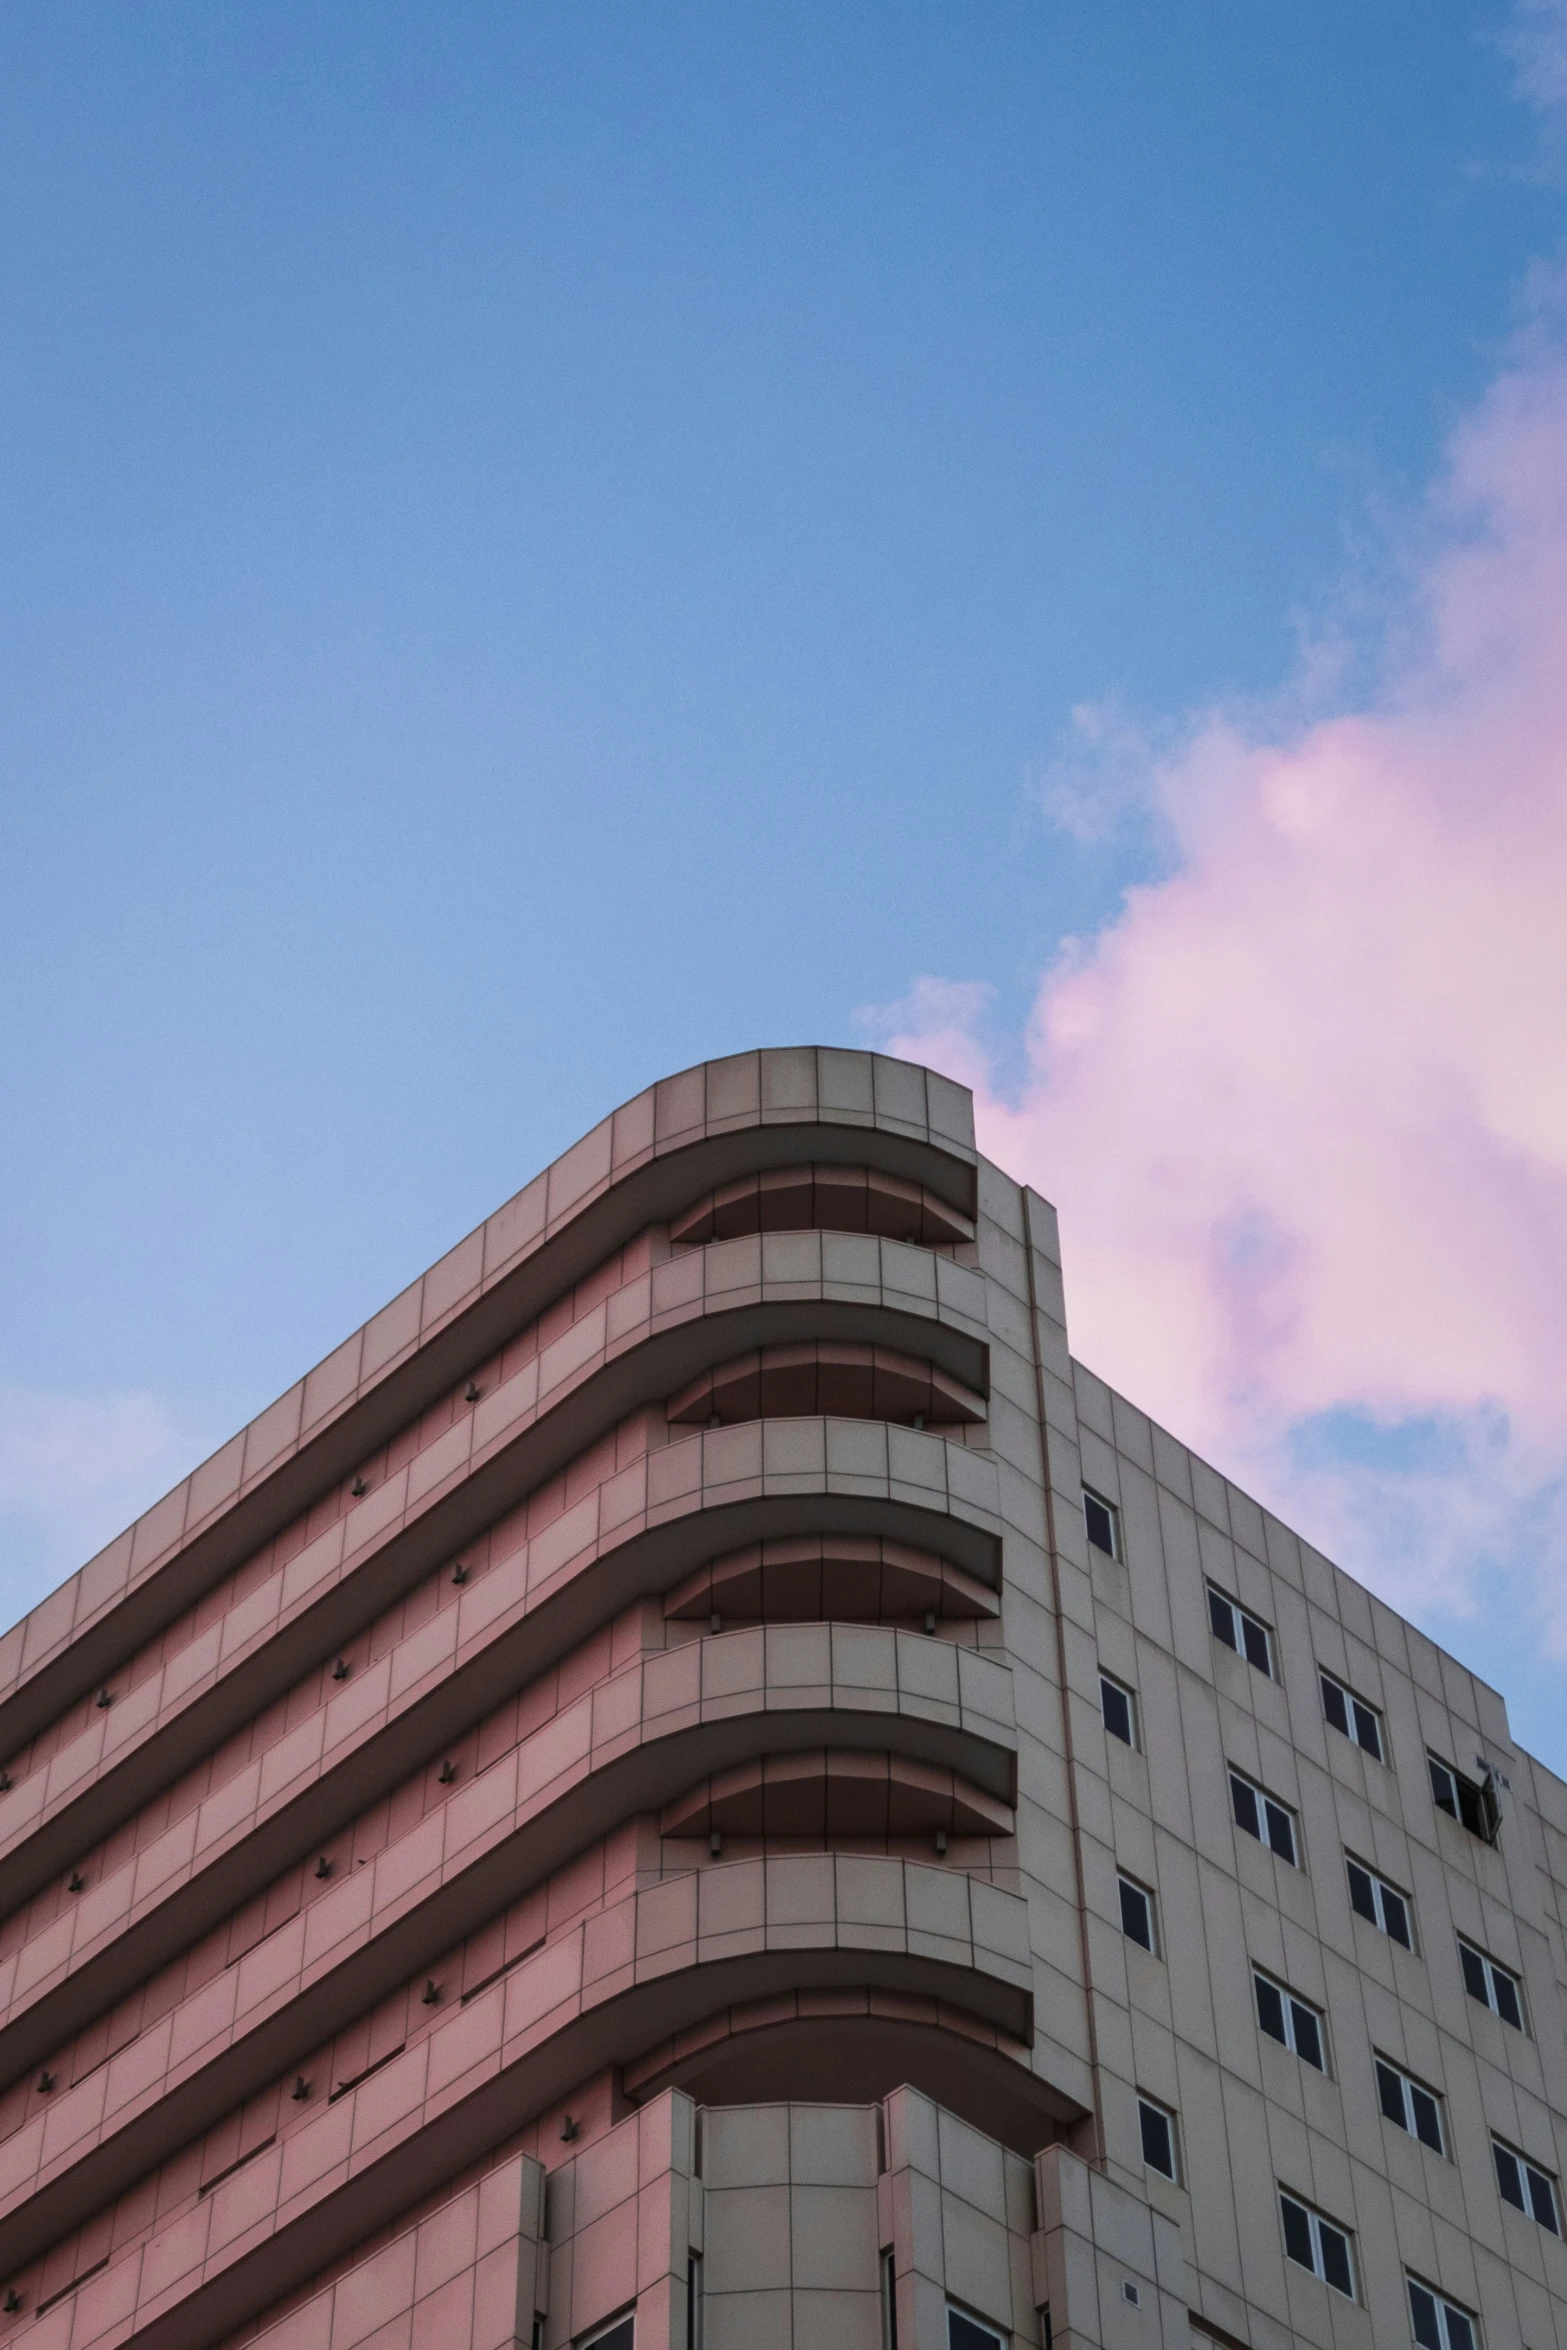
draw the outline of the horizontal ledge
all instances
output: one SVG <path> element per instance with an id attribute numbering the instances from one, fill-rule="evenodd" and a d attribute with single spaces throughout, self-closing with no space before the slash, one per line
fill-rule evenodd
<path id="1" fill-rule="evenodd" d="M 922 1183 L 970 1216 L 976 1206 L 976 1165 L 963 1149 L 872 1126 L 825 1121 L 779 1124 L 758 1123 L 710 1135 L 652 1157 L 588 1203 L 478 1297 L 181 1544 L 171 1556 L 25 1676 L 0 1704 L 0 1757 L 25 1747 L 58 1715 L 112 1677 L 114 1670 L 435 1400 L 645 1227 L 669 1221 L 707 1189 L 754 1171 L 821 1159 L 874 1167 Z"/>
<path id="2" fill-rule="evenodd" d="M 658 1812 L 693 1787 L 738 1764 L 819 1746 L 902 1759 L 966 1777 L 996 1807 L 1015 1800 L 1016 1746 L 1002 1728 L 941 1723 L 902 1706 L 862 1712 L 786 1706 L 728 1713 L 651 1735 L 600 1765 L 591 1764 L 532 1813 L 501 1824 L 494 1842 L 475 1838 L 470 1857 L 408 1909 L 372 1929 L 338 1964 L 228 2039 L 194 2072 L 90 2144 L 68 2167 L 34 2185 L 0 2219 L 0 2271 L 20 2266 L 107 2203 L 397 1987 L 418 1975 L 494 1917 L 525 1896 L 630 1815 Z M 323 1898 L 358 1903 L 363 1881 L 350 1875 Z M 897 1639 L 925 1649 L 922 1637 L 903 1633 Z M 58 2099 L 50 2123 L 59 2131 Z M 200 2002 L 204 1985 L 183 2005 Z M 1006 1833 L 997 1823 L 980 1833 Z"/>
<path id="3" fill-rule="evenodd" d="M 224 2334 L 516 2134 L 585 2077 L 628 2062 L 716 2009 L 787 1991 L 868 1984 L 892 1993 L 939 2000 L 1027 2045 L 1032 2039 L 1032 2001 L 1025 1988 L 988 1968 L 901 1950 L 837 1945 L 838 1922 L 824 1918 L 817 1942 L 702 1959 L 653 1974 L 585 2004 L 572 2019 L 484 2079 L 459 2100 L 411 2127 L 398 2143 L 143 2326 L 117 2335 L 118 2350 L 205 2350 Z M 122 2257 L 137 2261 L 157 2242 L 160 2229 Z M 651 1895 L 631 1897 L 639 1908 Z"/>
<path id="4" fill-rule="evenodd" d="M 768 1340 L 879 1340 L 919 1354 L 982 1393 L 988 1388 L 988 1348 L 956 1325 L 883 1306 L 818 1296 L 696 1311 L 670 1328 L 650 1333 L 591 1371 L 490 1453 L 470 1462 L 457 1481 L 405 1514 L 314 1602 L 274 1632 L 146 1738 L 130 1746 L 40 1820 L 2 1858 L 6 1916 L 12 1914 L 269 1703 L 387 1608 L 440 1562 L 558 1473 L 617 1424 L 730 1356 Z M 6 1797 L 0 1797 L 0 1836 L 4 1830 Z"/>
<path id="5" fill-rule="evenodd" d="M 269 1879 L 320 1844 L 491 1708 L 547 1670 L 635 1599 L 664 1591 L 702 1558 L 770 1534 L 887 1534 L 953 1555 L 988 1584 L 1000 1584 L 1000 1531 L 962 1514 L 893 1496 L 834 1491 L 825 1473 L 815 1489 L 708 1503 L 702 1485 L 654 1525 L 643 1524 L 602 1550 L 590 1545 L 576 1572 L 548 1587 L 537 1608 L 527 1608 L 497 1637 L 276 1813 L 249 1830 L 242 1848 L 232 1849 L 17 2012 L 0 2029 L 0 2083 L 18 2078 L 239 1904 L 258 1878 Z M 420 1552 L 419 1573 L 428 1572 L 450 1549 L 434 1542 Z M 710 1439 L 687 1439 L 700 1456 Z"/>
<path id="6" fill-rule="evenodd" d="M 779 1995 L 719 2010 L 625 2068 L 621 2083 L 628 2098 L 639 2106 L 676 2087 L 706 2106 L 783 2102 L 877 2103 L 898 2086 L 910 2085 L 1027 2157 L 1083 2119 L 1086 2109 L 1029 2068 L 1026 2050 L 939 2000 L 891 1994 L 869 1987 L 839 1992 L 791 1987 Z"/>

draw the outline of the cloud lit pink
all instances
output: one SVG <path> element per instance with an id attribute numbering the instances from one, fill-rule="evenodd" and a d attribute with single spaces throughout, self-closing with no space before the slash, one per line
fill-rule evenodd
<path id="1" fill-rule="evenodd" d="M 1474 1568 L 1532 1509 L 1548 1554 L 1567 1454 L 1567 362 L 1539 347 L 1512 364 L 1456 438 L 1429 505 L 1413 624 L 1386 682 L 1363 709 L 1283 730 L 1234 713 L 1210 713 L 1144 779 L 1175 844 L 1170 878 L 1130 891 L 1117 920 L 1066 952 L 1043 980 L 1029 1027 L 1026 1082 L 1010 1097 L 997 1087 L 977 1038 L 983 991 L 926 980 L 891 1017 L 895 1049 L 935 1060 L 976 1085 L 983 1147 L 1062 1209 L 1074 1351 L 1387 1591 L 1462 1608 Z M 1369 1515 L 1376 1483 L 1351 1465 L 1306 1467 L 1290 1433 L 1319 1415 L 1348 1409 L 1384 1425 L 1434 1419 L 1445 1433 L 1443 1462 L 1396 1488 L 1406 1522 L 1396 1539 Z M 1567 1605 L 1552 1636 L 1567 1647 Z"/>

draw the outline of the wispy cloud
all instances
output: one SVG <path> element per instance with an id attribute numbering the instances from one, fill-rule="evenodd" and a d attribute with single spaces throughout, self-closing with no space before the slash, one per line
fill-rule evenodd
<path id="1" fill-rule="evenodd" d="M 1505 42 L 1516 63 L 1521 92 L 1549 118 L 1567 116 L 1567 0 L 1521 0 Z"/>
<path id="2" fill-rule="evenodd" d="M 991 1155 L 1055 1199 L 1063 1212 L 1073 1344 L 1084 1358 L 1403 1604 L 1461 1611 L 1499 1575 L 1522 1580 L 1544 1638 L 1567 1656 L 1567 708 L 1567 363 L 1543 315 L 1464 427 L 1411 535 L 1423 551 L 1382 684 L 1355 708 L 1303 719 L 1300 681 L 1274 709 L 1202 713 L 1174 745 L 1146 747 L 1113 713 L 1066 819 L 1089 831 L 1109 739 L 1109 809 L 1145 802 L 1173 845 L 1166 876 L 1129 891 L 1116 920 L 1065 950 L 1038 990 L 1022 1087 L 1003 1087 L 981 1041 L 982 997 L 931 978 L 879 1021 L 884 1036 L 977 1085 L 980 1136 Z M 1544 98 L 1567 73 L 1567 7 L 1537 9 L 1532 70 Z"/>

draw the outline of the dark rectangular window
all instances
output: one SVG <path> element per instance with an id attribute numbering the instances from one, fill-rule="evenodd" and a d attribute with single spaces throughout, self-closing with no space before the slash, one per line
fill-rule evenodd
<path id="1" fill-rule="evenodd" d="M 1281 2210 L 1287 2255 L 1299 2265 L 1315 2272 L 1316 2265 L 1311 2232 L 1309 2215 L 1305 2208 L 1289 2197 L 1281 2197 Z"/>
<path id="2" fill-rule="evenodd" d="M 1265 1844 L 1278 1856 L 1293 1866 L 1298 1866 L 1297 1845 L 1293 1812 L 1233 1769 L 1229 1773 L 1233 1819 L 1244 1831 Z"/>
<path id="3" fill-rule="evenodd" d="M 1470 2315 L 1414 2278 L 1406 2276 L 1413 2339 L 1424 2350 L 1478 2350 L 1478 2335 L 1475 2321 Z"/>
<path id="4" fill-rule="evenodd" d="M 1123 1685 L 1102 1672 L 1100 1678 L 1101 1708 L 1107 1732 L 1129 1746 L 1136 1747 L 1134 1703 L 1132 1693 Z"/>
<path id="5" fill-rule="evenodd" d="M 1267 1832 L 1266 1840 L 1272 1850 L 1292 1865 L 1296 1865 L 1296 1849 L 1293 1817 L 1287 1809 L 1272 1798 L 1264 1797 L 1263 1806 Z"/>
<path id="6" fill-rule="evenodd" d="M 1139 2117 L 1143 2158 L 1147 2166 L 1173 2181 L 1177 2176 L 1174 2118 L 1166 2109 L 1148 2098 L 1139 2096 Z"/>
<path id="7" fill-rule="evenodd" d="M 1317 2070 L 1325 2070 L 1324 2042 L 1320 2015 L 1317 2010 L 1259 1972 L 1254 1972 L 1254 1991 L 1260 2028 Z"/>
<path id="8" fill-rule="evenodd" d="M 1121 1556 L 1117 1510 L 1111 1503 L 1085 1488 L 1083 1500 L 1086 1531 L 1089 1544 L 1116 1559 Z"/>
<path id="9" fill-rule="evenodd" d="M 1383 2114 L 1398 2127 L 1417 2138 L 1440 2156 L 1446 2153 L 1440 2097 L 1389 2060 L 1379 2056 L 1374 2060 L 1379 2100 Z"/>
<path id="10" fill-rule="evenodd" d="M 634 2311 L 612 2322 L 609 2326 L 598 2331 L 578 2338 L 577 2350 L 633 2350 L 634 2338 Z"/>
<path id="11" fill-rule="evenodd" d="M 1152 1896 L 1141 1886 L 1123 1875 L 1118 1875 L 1118 1882 L 1122 1927 L 1127 1937 L 1151 1953 L 1155 1951 L 1154 1909 Z"/>
<path id="12" fill-rule="evenodd" d="M 1513 2028 L 1523 2032 L 1525 2027 L 1519 1978 L 1506 1968 L 1462 1940 L 1459 1947 L 1465 1987 L 1471 1997 L 1489 2008 Z"/>
<path id="13" fill-rule="evenodd" d="M 1506 2200 L 1554 2234 L 1561 2233 L 1556 2186 L 1552 2176 L 1498 2140 L 1493 2140 L 1493 2151 L 1500 2192 Z"/>
<path id="14" fill-rule="evenodd" d="M 1381 1717 L 1377 1710 L 1356 1696 L 1326 1672 L 1318 1672 L 1325 1717 L 1332 1726 L 1379 1761 L 1386 1760 L 1386 1743 Z"/>
<path id="15" fill-rule="evenodd" d="M 1314 2011 L 1302 2003 L 1292 1998 L 1289 2003 L 1289 2012 L 1296 2053 L 1302 2060 L 1320 2071 L 1325 2069 L 1320 2020 Z"/>
<path id="16" fill-rule="evenodd" d="M 1407 1949 L 1413 1948 L 1409 1906 L 1405 1896 L 1363 1865 L 1345 1856 L 1351 1905 L 1356 1912 Z"/>
<path id="17" fill-rule="evenodd" d="M 1003 2350 L 1007 2337 L 992 2327 L 949 2305 L 947 2313 L 949 2350 Z"/>
<path id="18" fill-rule="evenodd" d="M 1471 1781 L 1439 1757 L 1428 1753 L 1428 1767 L 1433 1797 L 1438 1807 L 1483 1841 L 1494 1844 L 1500 1824 L 1500 1814 L 1493 1787 Z"/>
<path id="19" fill-rule="evenodd" d="M 1281 2189 L 1279 2202 L 1287 2256 L 1349 2299 L 1355 2299 L 1353 2258 L 1349 2233 L 1290 2193 Z"/>
<path id="20" fill-rule="evenodd" d="M 1269 1677 L 1274 1677 L 1271 1633 L 1266 1625 L 1214 1586 L 1208 1585 L 1208 1602 L 1211 1628 L 1214 1636 L 1237 1653 L 1244 1654 L 1251 1665 Z"/>

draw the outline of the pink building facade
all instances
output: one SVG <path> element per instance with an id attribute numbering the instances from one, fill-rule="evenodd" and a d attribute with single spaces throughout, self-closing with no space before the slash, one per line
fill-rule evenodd
<path id="1" fill-rule="evenodd" d="M 1567 2347 L 1560 2150 L 1567 2141 L 1567 1789 L 1511 1742 L 1503 1701 L 1071 1359 L 1054 1213 L 976 1154 L 968 1095 L 936 1074 L 871 1054 L 803 1048 L 716 1061 L 656 1085 L 595 1129 L 0 1641 L 0 2350 L 510 2350 L 998 2350 L 998 2345 Z"/>

